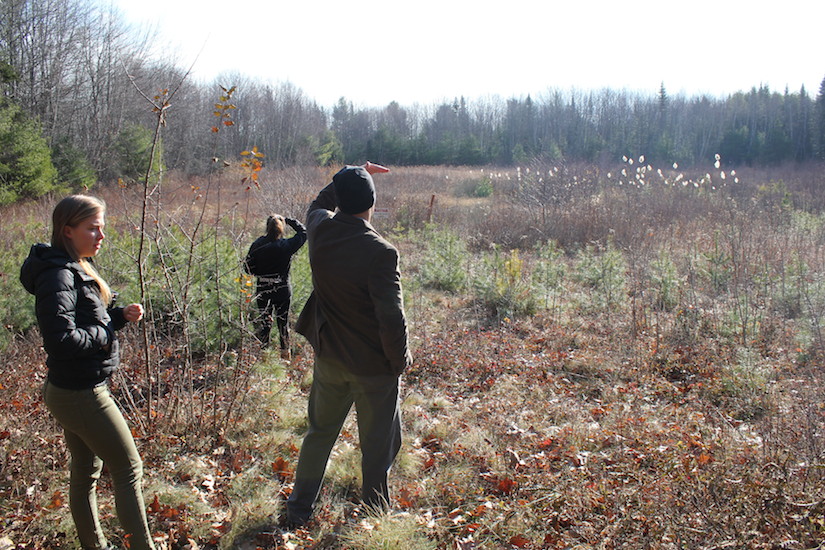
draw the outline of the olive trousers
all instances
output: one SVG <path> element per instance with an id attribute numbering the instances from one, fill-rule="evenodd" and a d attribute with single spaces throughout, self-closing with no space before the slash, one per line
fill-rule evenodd
<path id="1" fill-rule="evenodd" d="M 341 367 L 316 358 L 313 381 L 308 404 L 309 429 L 303 441 L 295 474 L 294 488 L 287 501 L 287 521 L 299 525 L 304 523 L 311 517 L 313 506 L 319 493 L 329 456 L 351 407 L 355 405 L 362 458 L 361 464 L 362 480 L 362 500 L 367 506 L 384 509 L 389 505 L 388 472 L 401 446 L 401 430 L 399 400 L 399 378 L 395 376 L 356 376 Z"/>
<path id="2" fill-rule="evenodd" d="M 128 538 L 129 548 L 133 550 L 155 549 L 149 530 L 141 486 L 142 474 L 142 461 L 127 423 L 105 384 L 87 390 L 69 390 L 47 383 L 44 389 L 44 400 L 48 408 L 63 429 L 67 446 L 71 455 L 69 502 L 71 512 L 82 547 L 88 549 L 103 549 L 109 547 L 98 518 L 96 488 L 104 463 L 112 477 L 117 516 Z"/>

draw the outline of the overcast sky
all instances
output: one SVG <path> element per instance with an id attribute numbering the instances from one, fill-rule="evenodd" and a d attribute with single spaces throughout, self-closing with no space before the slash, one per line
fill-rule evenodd
<path id="1" fill-rule="evenodd" d="M 460 96 L 468 98 L 541 96 L 549 90 L 623 89 L 655 94 L 663 82 L 669 94 L 722 96 L 766 83 L 774 91 L 798 91 L 802 85 L 815 97 L 825 74 L 825 43 L 822 39 L 825 5 L 824 0 L 790 0 L 762 2 L 747 0 L 509 0 L 487 3 L 476 0 L 424 0 L 395 2 L 391 0 L 266 0 L 259 2 L 203 0 L 109 0 L 131 25 L 155 28 L 182 68 L 194 63 L 194 78 L 204 81 L 237 73 L 264 82 L 290 82 L 324 107 L 332 106 L 342 96 L 360 106 L 383 106 L 394 100 L 403 105 L 430 104 Z"/>

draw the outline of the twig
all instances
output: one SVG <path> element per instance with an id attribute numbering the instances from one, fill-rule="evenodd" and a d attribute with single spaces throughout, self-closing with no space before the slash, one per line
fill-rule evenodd
<path id="1" fill-rule="evenodd" d="M 130 74 L 122 59 L 120 60 L 131 83 L 141 96 L 151 104 L 157 116 L 155 131 L 149 155 L 149 163 L 144 176 L 139 245 L 137 259 L 138 273 L 140 288 L 140 298 L 142 303 L 146 303 L 147 294 L 146 287 L 146 275 L 144 267 L 144 256 L 146 244 L 146 234 L 147 212 L 150 195 L 154 193 L 149 191 L 149 184 L 162 127 L 166 125 L 165 112 L 171 105 L 170 101 L 180 89 L 193 68 L 194 63 L 178 82 L 171 93 L 167 94 L 161 104 L 147 96 L 136 83 L 134 76 Z M 151 347 L 147 323 L 143 322 L 142 326 L 143 346 L 147 388 L 147 423 L 150 427 L 153 423 L 153 392 Z M 159 182 L 157 188 L 161 187 Z"/>

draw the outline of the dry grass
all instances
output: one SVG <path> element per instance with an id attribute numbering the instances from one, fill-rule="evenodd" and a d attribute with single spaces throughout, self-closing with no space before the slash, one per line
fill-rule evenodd
<path id="1" fill-rule="evenodd" d="M 821 366 L 825 224 L 817 210 L 805 213 L 764 195 L 759 174 L 741 173 L 742 188 L 620 186 L 590 167 L 566 167 L 570 190 L 539 205 L 515 171 L 495 173 L 492 197 L 467 197 L 467 182 L 490 176 L 490 170 L 401 168 L 377 179 L 379 203 L 390 211 L 374 222 L 400 247 L 415 363 L 403 380 L 404 449 L 392 474 L 394 513 L 373 517 L 357 506 L 358 440 L 350 418 L 336 451 L 314 521 L 305 529 L 284 535 L 273 528 L 290 484 L 303 428 L 311 355 L 298 336 L 291 364 L 249 349 L 235 350 L 249 372 L 236 422 L 217 431 L 188 432 L 160 422 L 154 431 L 137 434 L 146 465 L 146 490 L 152 527 L 165 548 L 815 548 L 825 542 L 825 489 Z M 72 548 L 72 529 L 65 500 L 67 455 L 59 434 L 37 397 L 43 358 L 34 333 L 26 333 L 5 351 L 0 404 L 0 459 L 3 533 L 19 548 Z M 432 234 L 426 222 L 458 232 L 469 245 L 465 264 L 471 277 L 492 244 L 519 248 L 525 276 L 540 264 L 534 246 L 551 238 L 561 245 L 564 277 L 553 309 L 522 317 L 491 316 L 470 285 L 455 294 L 426 288 L 418 280 Z M 332 171 L 306 169 L 263 175 L 264 188 L 249 194 L 228 176 L 221 191 L 223 211 L 241 250 L 258 230 L 256 223 L 272 210 L 297 217 Z M 116 380 L 116 391 L 143 385 L 138 339 L 128 335 L 124 374 Z M 190 181 L 166 190 L 175 218 L 185 220 L 198 208 Z M 620 291 L 613 301 L 605 301 L 604 251 L 612 249 L 621 254 Z M 135 200 L 132 190 L 103 189 L 115 217 L 131 218 Z M 106 483 L 101 489 L 107 532 L 118 532 Z M 207 356 L 192 366 L 208 378 L 218 365 Z M 226 404 L 218 399 L 204 410 L 218 417 Z M 15 219 L 28 219 L 27 207 L 17 206 Z M 197 394 L 172 396 L 183 400 L 213 398 Z M 784 175 L 786 188 L 794 190 L 793 174 Z M 811 183 L 807 178 L 799 184 L 803 197 Z"/>

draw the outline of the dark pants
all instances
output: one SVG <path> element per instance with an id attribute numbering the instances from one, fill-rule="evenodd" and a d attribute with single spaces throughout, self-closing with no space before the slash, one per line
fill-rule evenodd
<path id="1" fill-rule="evenodd" d="M 277 325 L 280 341 L 280 349 L 285 350 L 289 348 L 288 318 L 291 302 L 291 296 L 288 295 L 284 297 L 282 293 L 276 294 L 264 291 L 259 293 L 257 300 L 257 304 L 259 312 L 257 337 L 263 346 L 268 346 L 270 343 L 270 335 L 274 319 Z"/>
<path id="2" fill-rule="evenodd" d="M 361 467 L 363 480 L 362 499 L 367 506 L 385 508 L 389 505 L 388 472 L 401 446 L 401 431 L 399 401 L 399 379 L 395 376 L 356 376 L 333 364 L 316 359 L 308 407 L 309 430 L 303 441 L 295 474 L 295 484 L 287 503 L 287 516 L 290 521 L 299 524 L 305 523 L 311 515 L 314 503 L 319 493 L 329 456 L 351 407 L 355 404 L 362 457 Z"/>
<path id="3" fill-rule="evenodd" d="M 136 550 L 154 549 L 148 526 L 141 485 L 142 475 L 142 463 L 130 430 L 122 414 L 105 385 L 86 390 L 66 390 L 47 383 L 44 390 L 44 400 L 51 413 L 64 429 L 66 443 L 71 454 L 69 504 L 82 547 L 90 549 L 107 548 L 107 543 L 98 518 L 96 488 L 104 463 L 112 477 L 117 515 L 129 538 L 129 547 Z"/>

